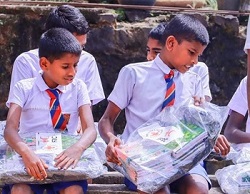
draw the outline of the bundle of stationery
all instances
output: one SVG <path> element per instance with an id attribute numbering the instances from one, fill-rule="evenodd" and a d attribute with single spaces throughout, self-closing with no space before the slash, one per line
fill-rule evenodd
<path id="1" fill-rule="evenodd" d="M 229 194 L 241 194 L 250 193 L 250 143 L 241 143 L 239 144 L 231 144 L 231 148 L 229 153 L 226 158 L 227 160 L 231 160 L 233 164 L 217 170 L 215 173 L 216 179 L 217 179 L 222 191 Z"/>
<path id="2" fill-rule="evenodd" d="M 31 149 L 33 149 L 38 156 L 45 161 L 45 162 L 49 167 L 47 170 L 48 177 L 42 181 L 38 181 L 33 178 L 29 176 L 25 169 L 21 156 L 14 151 L 11 147 L 7 145 L 2 136 L 0 142 L 0 172 L 1 170 L 0 179 L 0 186 L 6 184 L 21 183 L 37 183 L 42 184 L 65 181 L 89 179 L 90 178 L 95 178 L 107 172 L 107 168 L 104 166 L 102 161 L 97 154 L 95 150 L 93 145 L 86 149 L 83 154 L 76 167 L 74 168 L 69 167 L 67 170 L 61 170 L 55 167 L 54 157 L 65 149 L 74 144 L 80 137 L 76 135 L 71 135 L 63 133 L 37 133 L 33 135 L 31 134 L 22 134 L 23 141 L 27 143 Z"/>
<path id="3" fill-rule="evenodd" d="M 149 193 L 153 193 L 168 184 L 182 176 L 206 157 L 207 157 L 212 150 L 216 140 L 227 117 L 228 113 L 228 108 L 215 105 L 211 103 L 207 103 L 202 107 L 194 106 L 193 104 L 189 103 L 176 108 L 170 107 L 165 109 L 156 117 L 150 120 L 141 126 L 132 133 L 127 141 L 121 146 L 116 148 L 117 153 L 122 165 L 120 166 L 110 163 L 109 164 L 115 169 L 122 173 L 137 186 L 139 190 Z"/>

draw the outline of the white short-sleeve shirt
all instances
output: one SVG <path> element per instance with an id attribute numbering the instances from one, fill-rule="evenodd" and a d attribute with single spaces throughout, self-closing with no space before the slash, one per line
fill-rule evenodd
<path id="1" fill-rule="evenodd" d="M 22 107 L 22 111 L 20 121 L 20 125 L 19 127 L 20 133 L 24 133 L 49 132 L 54 132 L 51 119 L 50 110 L 50 98 L 46 91 L 48 87 L 40 74 L 34 78 L 25 79 L 18 82 L 13 88 L 13 95 L 11 95 L 6 104 L 9 108 L 10 103 L 14 103 Z M 59 96 L 60 105 L 62 110 L 62 114 L 69 114 L 70 118 L 67 127 L 69 134 L 77 134 L 77 128 L 79 119 L 78 108 L 86 104 L 90 104 L 90 100 L 88 94 L 87 88 L 85 84 L 82 80 L 75 78 L 73 82 L 65 86 L 58 85 L 60 86 L 56 87 L 62 92 Z"/>
<path id="2" fill-rule="evenodd" d="M 247 34 L 245 43 L 244 48 L 244 50 L 247 54 L 247 49 L 250 49 L 250 17 L 249 15 L 248 21 L 247 30 Z"/>
<path id="3" fill-rule="evenodd" d="M 245 116 L 248 110 L 247 93 L 247 77 L 246 77 L 242 79 L 238 87 L 230 101 L 228 105 L 229 108 L 234 111 L 237 112 L 242 115 Z M 248 116 L 246 126 L 246 132 L 250 133 L 250 119 L 248 114 Z"/>
<path id="4" fill-rule="evenodd" d="M 91 99 L 93 105 L 96 104 L 105 98 L 105 97 L 100 77 L 97 65 L 95 60 L 93 56 L 90 54 L 84 51 L 82 51 L 78 64 L 77 72 L 76 74 L 76 78 L 78 78 L 82 80 L 87 86 L 87 88 L 89 93 L 90 101 Z M 20 80 L 29 78 L 36 77 L 41 69 L 39 63 L 38 49 L 34 49 L 27 52 L 25 52 L 19 55 L 16 59 L 13 65 L 13 67 L 10 87 L 9 98 L 13 93 L 13 88 L 16 83 Z"/>
<path id="5" fill-rule="evenodd" d="M 190 71 L 192 71 L 198 74 L 201 78 L 202 85 L 203 87 L 203 91 L 205 96 L 209 97 L 209 101 L 213 100 L 212 99 L 212 97 L 209 84 L 209 73 L 208 68 L 206 64 L 202 62 L 199 62 L 191 68 Z"/>
<path id="6" fill-rule="evenodd" d="M 115 104 L 121 109 L 125 109 L 126 121 L 126 125 L 122 137 L 123 140 L 126 141 L 128 137 L 134 130 L 147 121 L 160 113 L 164 99 L 166 91 L 166 83 L 164 79 L 164 74 L 168 74 L 170 71 L 169 67 L 157 56 L 155 60 L 147 62 L 130 64 L 122 68 L 119 74 L 118 78 L 116 82 L 113 90 L 107 99 Z M 196 73 L 189 71 L 184 74 L 182 74 L 175 70 L 174 81 L 176 86 L 175 95 L 175 107 L 187 100 L 191 100 L 194 95 L 204 97 L 201 83 L 200 78 Z"/>

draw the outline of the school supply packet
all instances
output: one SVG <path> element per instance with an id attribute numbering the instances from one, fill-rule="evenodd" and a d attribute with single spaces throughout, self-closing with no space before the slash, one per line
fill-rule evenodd
<path id="1" fill-rule="evenodd" d="M 232 160 L 233 163 L 236 164 L 248 162 L 250 162 L 250 143 L 242 143 L 236 144 L 232 143 L 231 146 L 230 151 L 227 156 L 228 161 L 229 160 Z"/>
<path id="2" fill-rule="evenodd" d="M 165 109 L 157 116 L 136 129 L 129 137 L 127 141 L 121 146 L 115 149 L 122 164 L 121 166 L 111 163 L 109 165 L 126 176 L 131 181 L 136 185 L 139 190 L 149 193 L 153 193 L 157 191 L 185 174 L 202 160 L 208 156 L 213 149 L 215 142 L 228 115 L 228 108 L 225 106 L 220 107 L 211 103 L 205 103 L 203 107 L 194 106 L 193 103 L 184 104 L 177 108 L 170 107 Z"/>
<path id="3" fill-rule="evenodd" d="M 248 162 L 244 163 L 240 163 L 233 165 L 228 166 L 221 169 L 218 169 L 215 173 L 216 179 L 217 179 L 221 189 L 224 193 L 231 194 L 249 194 L 250 192 L 250 163 Z"/>
<path id="4" fill-rule="evenodd" d="M 14 151 L 11 147 L 7 145 L 1 133 L 0 142 L 0 186 L 7 184 L 21 183 L 44 184 L 56 182 L 89 179 L 95 178 L 107 172 L 107 168 L 104 166 L 102 161 L 99 157 L 95 150 L 93 145 L 86 149 L 83 154 L 76 167 L 73 169 L 69 167 L 67 170 L 60 170 L 54 166 L 54 159 L 56 155 L 70 146 L 77 142 L 80 136 L 76 135 L 71 135 L 64 133 L 38 133 L 34 134 L 21 134 L 24 142 L 29 145 L 30 148 L 33 149 L 38 156 L 45 161 L 45 163 L 50 167 L 46 170 L 48 176 L 45 180 L 41 181 L 37 181 L 26 172 L 21 156 Z"/>
<path id="5" fill-rule="evenodd" d="M 227 160 L 231 160 L 234 164 L 217 170 L 215 174 L 216 178 L 217 179 L 222 191 L 229 194 L 245 194 L 250 193 L 250 143 L 241 143 L 237 144 L 231 144 L 230 152 L 227 156 Z"/>

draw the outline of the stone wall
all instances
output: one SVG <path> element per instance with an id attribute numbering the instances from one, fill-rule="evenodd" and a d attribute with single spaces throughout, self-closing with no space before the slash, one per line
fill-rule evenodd
<path id="1" fill-rule="evenodd" d="M 106 96 L 107 97 L 112 89 L 120 69 L 128 63 L 142 61 L 146 60 L 146 41 L 149 30 L 160 22 L 167 20 L 177 13 L 168 11 L 157 11 L 121 10 L 122 9 L 113 10 L 109 9 L 81 8 L 81 10 L 89 22 L 91 29 L 89 33 L 86 49 L 94 55 L 97 61 Z M 203 54 L 199 59 L 208 65 L 210 72 L 210 85 L 213 96 L 212 102 L 221 105 L 226 105 L 232 96 L 240 81 L 246 74 L 246 55 L 243 50 L 245 40 L 247 20 L 249 16 L 241 15 L 234 16 L 230 15 L 208 14 L 196 14 L 204 23 L 207 27 L 210 37 L 210 43 Z M 38 40 L 42 32 L 46 17 L 52 6 L 0 6 L 0 89 L 0 120 L 6 119 L 7 109 L 5 105 L 8 95 L 12 66 L 14 60 L 19 54 L 30 49 L 37 47 Z M 95 121 L 99 120 L 103 113 L 107 104 L 106 100 L 93 107 Z M 118 133 L 122 130 L 124 123 L 123 115 L 118 120 L 117 125 Z"/>

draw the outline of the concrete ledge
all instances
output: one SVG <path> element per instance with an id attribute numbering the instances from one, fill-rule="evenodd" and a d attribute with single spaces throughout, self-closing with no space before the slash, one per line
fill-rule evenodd
<path id="1" fill-rule="evenodd" d="M 133 192 L 128 190 L 128 188 L 123 184 L 124 182 L 124 177 L 121 173 L 114 171 L 110 171 L 112 172 L 107 172 L 107 173 L 99 177 L 92 180 L 92 184 L 89 184 L 88 194 L 133 194 L 137 194 L 137 192 Z M 215 175 L 208 175 L 212 183 L 212 187 L 209 192 L 209 194 L 221 194 L 223 193 L 221 190 Z"/>
<path id="2" fill-rule="evenodd" d="M 128 190 L 126 186 L 123 184 L 89 184 L 89 188 L 87 194 L 137 194 L 137 192 L 133 192 Z M 209 194 L 223 194 L 223 193 L 219 187 L 212 187 L 209 192 Z"/>
<path id="3" fill-rule="evenodd" d="M 124 182 L 124 176 L 120 173 L 116 171 L 112 171 L 105 173 L 105 174 L 98 177 L 92 180 L 92 183 L 95 184 L 123 184 Z"/>
<path id="4" fill-rule="evenodd" d="M 112 172 L 108 172 L 101 176 L 92 180 L 92 183 L 95 184 L 123 184 L 124 182 L 124 177 L 121 173 L 114 171 L 110 171 Z M 216 175 L 208 175 L 212 183 L 212 187 L 219 187 L 219 185 L 217 180 L 215 176 Z"/>
<path id="5" fill-rule="evenodd" d="M 92 180 L 92 183 L 88 186 L 89 188 L 87 194 L 137 194 L 137 192 L 133 192 L 128 190 L 128 189 L 124 184 L 124 175 L 116 171 L 109 171 L 103 175 Z M 209 194 L 223 194 L 223 192 L 221 190 L 215 175 L 208 175 L 212 183 L 212 188 L 210 189 Z M 0 188 L 0 194 L 2 193 Z"/>
<path id="6" fill-rule="evenodd" d="M 135 192 L 129 191 L 127 187 L 123 184 L 89 184 L 88 189 L 88 190 L 87 194 L 137 194 L 137 192 Z"/>

